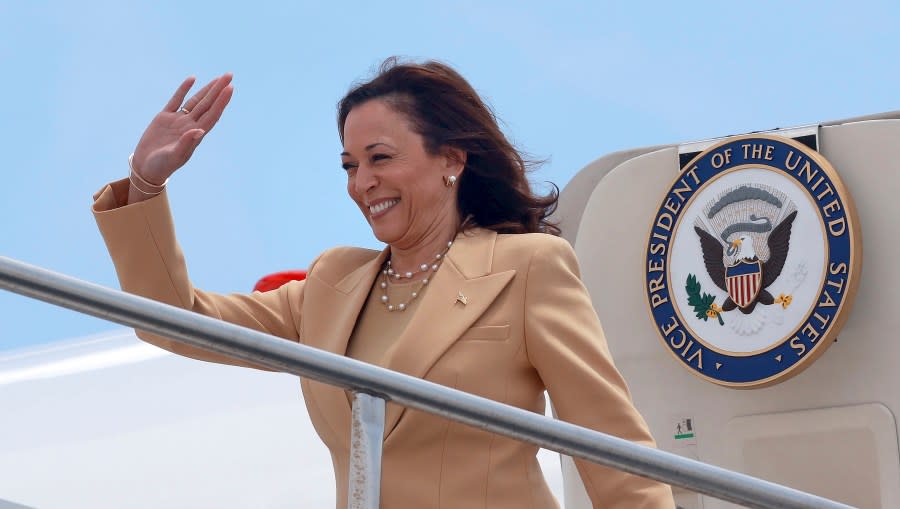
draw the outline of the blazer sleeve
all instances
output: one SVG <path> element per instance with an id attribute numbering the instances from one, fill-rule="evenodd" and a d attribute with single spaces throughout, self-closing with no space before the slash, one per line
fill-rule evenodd
<path id="1" fill-rule="evenodd" d="M 542 379 L 560 419 L 584 427 L 593 429 L 654 448 L 655 443 L 644 420 L 633 405 L 626 384 L 614 365 L 598 318 L 586 289 L 582 284 L 574 251 L 565 239 L 553 238 L 534 253 L 528 271 L 525 302 L 525 339 L 529 359 Z M 630 509 L 675 508 L 671 490 L 668 485 L 582 460 L 576 459 L 575 463 L 594 507 Z"/>
<path id="2" fill-rule="evenodd" d="M 122 289 L 128 292 L 294 341 L 299 340 L 300 320 L 299 312 L 304 294 L 304 282 L 293 282 L 271 292 L 254 292 L 249 295 L 221 295 L 196 289 L 191 285 L 182 251 L 175 237 L 174 227 L 165 191 L 156 197 L 134 204 L 124 205 L 129 185 L 127 178 L 108 185 L 95 194 L 92 210 L 115 267 Z M 137 330 L 137 335 L 143 340 L 175 353 L 202 360 L 265 369 L 223 355 L 184 345 L 169 339 Z"/>

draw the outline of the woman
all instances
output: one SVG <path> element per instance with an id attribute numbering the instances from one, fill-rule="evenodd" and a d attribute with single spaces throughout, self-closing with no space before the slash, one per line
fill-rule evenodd
<path id="1" fill-rule="evenodd" d="M 561 419 L 652 446 L 653 441 L 612 361 L 588 294 L 580 282 L 574 252 L 546 219 L 558 197 L 534 195 L 525 177 L 526 163 L 499 130 L 496 120 L 472 88 L 458 73 L 441 63 L 404 64 L 388 61 L 374 79 L 351 90 L 339 104 L 338 123 L 348 193 L 386 249 L 337 248 L 325 252 L 309 267 L 307 281 L 288 284 L 275 291 L 241 296 L 216 295 L 192 288 L 175 236 L 164 191 L 166 179 L 186 162 L 203 137 L 217 122 L 233 93 L 229 74 L 214 80 L 182 105 L 193 80 L 187 79 L 145 131 L 132 157 L 130 176 L 99 191 L 93 209 L 125 290 L 543 414 L 546 388 Z M 557 508 L 536 461 L 536 447 L 388 403 L 383 451 L 382 507 Z M 335 468 L 338 507 L 346 507 L 349 460 L 350 403 L 344 390 L 303 379 L 303 394 L 315 428 L 330 450 Z M 595 507 L 647 508 L 674 507 L 668 486 L 578 460 L 579 470 Z M 139 337 L 177 353 L 205 360 L 241 364 L 230 359 L 140 332 Z"/>

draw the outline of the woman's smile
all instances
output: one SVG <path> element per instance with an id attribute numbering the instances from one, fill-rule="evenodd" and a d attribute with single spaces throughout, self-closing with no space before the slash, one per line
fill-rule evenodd
<path id="1" fill-rule="evenodd" d="M 381 216 L 396 205 L 400 203 L 400 199 L 394 198 L 396 199 L 378 200 L 369 206 L 369 211 L 370 219 L 374 219 Z"/>

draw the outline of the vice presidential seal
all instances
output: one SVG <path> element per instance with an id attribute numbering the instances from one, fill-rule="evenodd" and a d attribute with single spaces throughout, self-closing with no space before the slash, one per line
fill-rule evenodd
<path id="1" fill-rule="evenodd" d="M 774 384 L 798 373 L 830 347 L 849 312 L 859 278 L 861 253 L 860 236 L 852 201 L 836 172 L 820 154 L 788 138 L 753 135 L 731 138 L 703 152 L 686 165 L 667 192 L 653 220 L 646 253 L 646 293 L 652 317 L 664 343 L 677 359 L 697 375 L 720 385 L 747 388 Z"/>

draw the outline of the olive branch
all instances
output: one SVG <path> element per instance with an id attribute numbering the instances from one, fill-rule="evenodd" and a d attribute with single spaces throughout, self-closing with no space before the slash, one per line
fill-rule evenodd
<path id="1" fill-rule="evenodd" d="M 695 275 L 689 274 L 687 279 L 685 288 L 688 296 L 688 304 L 692 306 L 697 318 L 705 321 L 713 317 L 717 318 L 720 325 L 725 325 L 721 315 L 722 309 L 714 303 L 715 297 L 707 293 L 702 293 L 702 288 Z"/>

